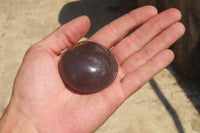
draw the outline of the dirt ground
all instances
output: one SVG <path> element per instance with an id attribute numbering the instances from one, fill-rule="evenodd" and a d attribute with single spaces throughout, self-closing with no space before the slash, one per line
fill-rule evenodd
<path id="1" fill-rule="evenodd" d="M 12 92 L 12 85 L 16 74 L 22 60 L 25 52 L 28 48 L 30 46 L 43 38 L 57 28 L 59 25 L 64 23 L 75 17 L 86 14 L 92 19 L 92 27 L 86 37 L 88 37 L 102 26 L 115 18 L 120 16 L 123 13 L 118 11 L 113 5 L 118 5 L 117 0 L 84 0 L 80 1 L 70 0 L 17 0 L 0 0 L 0 61 L 1 59 L 0 68 L 0 116 L 1 116 L 7 105 Z M 200 85 L 183 79 L 173 71 L 172 67 L 169 67 L 162 71 L 149 82 L 142 87 L 138 92 L 133 95 L 110 117 L 106 123 L 99 128 L 95 133 L 200 133 L 200 90 Z"/>

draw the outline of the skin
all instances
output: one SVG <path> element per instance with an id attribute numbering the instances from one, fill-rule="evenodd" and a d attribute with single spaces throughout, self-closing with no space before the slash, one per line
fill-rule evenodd
<path id="1" fill-rule="evenodd" d="M 173 52 L 168 49 L 172 44 L 184 34 L 184 26 L 179 21 L 181 18 L 181 13 L 176 9 L 169 9 L 159 14 L 155 8 L 151 6 L 146 6 L 134 10 L 110 23 L 101 29 L 90 38 L 88 40 L 96 42 L 103 45 L 108 49 L 115 45 L 111 52 L 112 52 L 118 62 L 119 70 L 117 77 L 111 85 L 102 91 L 87 95 L 83 95 L 72 92 L 64 85 L 58 70 L 58 63 L 61 56 L 59 53 L 63 50 L 70 47 L 86 34 L 90 26 L 90 22 L 88 16 L 81 16 L 58 28 L 58 29 L 43 40 L 31 46 L 26 53 L 23 61 L 15 79 L 12 97 L 8 106 L 0 121 L 0 133 L 22 133 L 26 132 L 33 133 L 64 133 L 68 132 L 79 133 L 84 133 L 93 132 L 98 129 L 127 98 L 134 93 L 159 72 L 171 63 L 174 57 Z M 136 28 L 134 32 L 126 36 L 131 31 Z"/>

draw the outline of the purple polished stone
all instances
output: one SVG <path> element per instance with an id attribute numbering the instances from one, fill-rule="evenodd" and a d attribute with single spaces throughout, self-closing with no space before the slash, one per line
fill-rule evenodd
<path id="1" fill-rule="evenodd" d="M 60 74 L 65 84 L 69 87 L 76 92 L 81 93 L 93 93 L 101 90 L 105 88 L 111 84 L 115 79 L 118 71 L 118 65 L 114 57 L 110 51 L 101 45 L 98 44 L 94 42 L 88 41 L 85 41 L 78 43 L 69 49 L 63 54 L 59 63 L 59 66 Z"/>

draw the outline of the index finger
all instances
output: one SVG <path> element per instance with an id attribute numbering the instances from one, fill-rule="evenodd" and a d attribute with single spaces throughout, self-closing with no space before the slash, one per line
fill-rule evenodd
<path id="1" fill-rule="evenodd" d="M 152 17 L 156 15 L 158 13 L 156 8 L 152 6 L 145 6 L 140 8 L 139 8 L 132 11 L 117 19 L 113 21 L 107 25 L 102 28 L 98 31 L 91 37 L 87 40 L 93 41 L 97 43 L 101 44 L 107 48 L 110 48 L 115 44 L 121 40 L 125 36 L 135 28 L 142 24 Z"/>

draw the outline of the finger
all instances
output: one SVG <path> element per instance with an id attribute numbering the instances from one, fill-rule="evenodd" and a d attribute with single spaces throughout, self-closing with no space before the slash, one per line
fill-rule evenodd
<path id="1" fill-rule="evenodd" d="M 112 50 L 112 52 L 118 60 L 120 64 L 121 63 L 126 60 L 129 56 L 143 48 L 145 44 L 146 44 L 151 40 L 158 34 L 169 26 L 176 22 L 180 20 L 181 16 L 181 12 L 176 9 L 169 9 L 165 11 L 154 17 L 147 22 L 130 35 L 116 45 Z"/>
<path id="2" fill-rule="evenodd" d="M 94 41 L 105 46 L 105 47 L 109 48 L 111 47 L 119 41 L 126 35 L 136 27 L 142 24 L 149 19 L 157 14 L 157 10 L 155 7 L 151 6 L 145 6 L 134 10 L 119 18 L 107 25 L 101 29 L 90 38 L 89 39 L 89 40 Z"/>
<path id="3" fill-rule="evenodd" d="M 136 91 L 152 78 L 159 72 L 166 67 L 171 63 L 174 57 L 174 55 L 172 51 L 167 49 L 168 50 L 164 50 L 157 55 L 151 60 L 143 66 L 135 71 L 132 72 L 125 76 L 126 77 L 122 80 L 122 84 L 125 94 L 126 97 L 130 96 L 130 95 Z"/>
<path id="4" fill-rule="evenodd" d="M 47 49 L 56 54 L 57 54 L 63 50 L 70 47 L 79 40 L 88 32 L 90 25 L 90 21 L 88 17 L 86 16 L 81 16 L 65 24 L 60 27 L 46 38 L 39 43 L 39 44 L 45 46 L 43 47 Z"/>
<path id="5" fill-rule="evenodd" d="M 163 50 L 169 47 L 184 34 L 185 29 L 183 25 L 179 22 L 177 22 L 161 33 L 156 37 L 148 44 L 141 50 L 138 52 L 129 57 L 127 60 L 125 60 L 121 66 L 123 67 L 125 73 L 128 73 L 135 70 L 146 63 L 147 62 L 152 58 L 158 53 Z"/>

